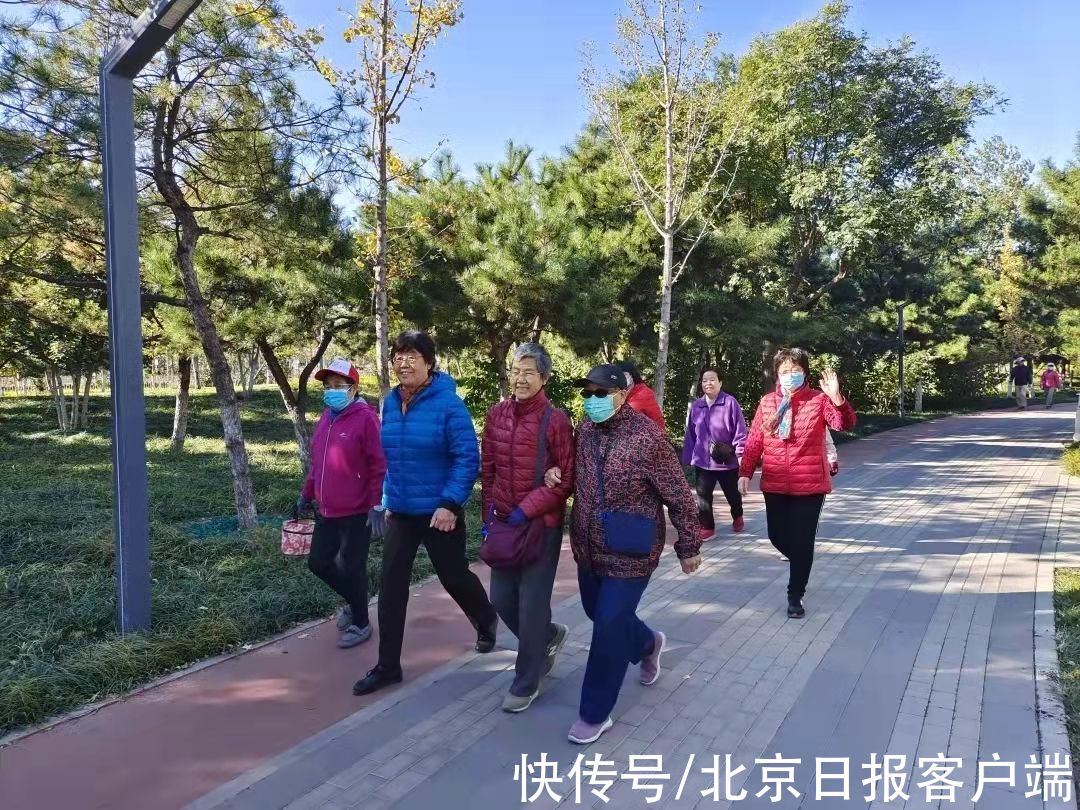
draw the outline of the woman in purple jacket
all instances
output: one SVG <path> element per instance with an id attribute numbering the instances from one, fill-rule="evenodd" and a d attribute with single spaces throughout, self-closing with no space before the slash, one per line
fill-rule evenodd
<path id="1" fill-rule="evenodd" d="M 315 429 L 311 444 L 312 460 L 297 506 L 300 513 L 317 502 L 318 510 L 309 555 L 309 569 L 347 602 L 337 616 L 338 648 L 351 648 L 366 641 L 373 635 L 368 616 L 368 583 L 367 564 L 370 539 L 383 535 L 384 513 L 380 505 L 386 463 L 381 442 L 379 420 L 375 410 L 359 396 L 359 373 L 348 360 L 335 359 L 329 366 L 317 372 L 315 378 L 323 383 L 325 409 Z"/>
<path id="2" fill-rule="evenodd" d="M 719 484 L 729 504 L 734 532 L 742 532 L 744 527 L 742 498 L 738 490 L 738 468 L 747 437 L 747 429 L 742 409 L 734 397 L 722 391 L 722 379 L 720 371 L 714 367 L 708 367 L 701 374 L 699 388 L 703 396 L 691 403 L 688 414 L 682 459 L 683 465 L 692 465 L 696 472 L 696 491 L 702 540 L 712 540 L 716 534 L 713 510 L 713 496 L 716 485 Z"/>

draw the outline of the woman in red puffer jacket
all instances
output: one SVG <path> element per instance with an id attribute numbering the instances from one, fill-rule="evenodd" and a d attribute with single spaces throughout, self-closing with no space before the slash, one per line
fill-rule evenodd
<path id="1" fill-rule="evenodd" d="M 487 414 L 482 440 L 481 463 L 482 500 L 486 531 L 497 520 L 520 528 L 530 521 L 541 521 L 544 528 L 544 547 L 538 559 L 518 568 L 493 568 L 491 572 L 491 599 L 501 619 L 519 640 L 514 678 L 502 709 L 513 714 L 526 710 L 539 693 L 540 680 L 550 672 L 569 632 L 567 626 L 552 622 L 550 603 L 562 542 L 566 503 L 574 487 L 574 440 L 572 424 L 566 412 L 552 406 L 544 390 L 553 370 L 549 354 L 536 343 L 525 343 L 515 351 L 511 370 L 512 398 L 495 405 Z M 544 485 L 543 473 L 554 467 L 561 469 L 561 482 L 550 488 Z M 539 459 L 541 426 L 546 423 L 544 459 Z"/>
<path id="2" fill-rule="evenodd" d="M 852 429 L 856 421 L 855 410 L 841 394 L 835 372 L 828 370 L 822 375 L 820 391 L 808 387 L 809 355 L 801 348 L 779 350 L 774 359 L 774 369 L 779 383 L 776 390 L 762 397 L 751 426 L 740 468 L 739 489 L 745 495 L 759 459 L 762 463 L 761 490 L 764 494 L 769 540 L 790 562 L 788 593 L 788 617 L 801 619 L 805 614 L 802 602 L 811 569 L 817 525 L 826 494 L 832 491 L 829 468 L 825 453 L 826 427 L 840 431 Z"/>
<path id="3" fill-rule="evenodd" d="M 648 417 L 659 426 L 661 430 L 666 432 L 666 423 L 655 394 L 645 381 L 635 364 L 627 359 L 616 364 L 626 375 L 629 386 L 625 403 L 633 409 Z"/>

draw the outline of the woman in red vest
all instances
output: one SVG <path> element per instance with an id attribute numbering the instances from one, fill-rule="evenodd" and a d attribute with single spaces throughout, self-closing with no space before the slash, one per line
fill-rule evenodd
<path id="1" fill-rule="evenodd" d="M 806 614 L 802 603 L 812 564 L 817 525 L 826 494 L 832 491 L 830 472 L 825 452 L 826 427 L 839 431 L 850 430 L 856 422 L 856 412 L 841 394 L 835 371 L 825 370 L 820 381 L 821 390 L 812 389 L 808 384 L 810 357 L 803 349 L 792 348 L 779 350 L 774 359 L 774 369 L 778 382 L 776 390 L 762 397 L 752 422 L 740 468 L 739 490 L 745 496 L 758 461 L 762 461 L 761 490 L 764 494 L 769 539 L 777 550 L 790 561 L 787 614 L 791 618 L 801 618 Z"/>

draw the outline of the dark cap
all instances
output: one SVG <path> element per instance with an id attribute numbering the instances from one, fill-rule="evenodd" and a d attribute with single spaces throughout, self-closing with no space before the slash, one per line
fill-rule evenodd
<path id="1" fill-rule="evenodd" d="M 595 385 L 608 390 L 613 389 L 626 390 L 627 382 L 625 373 L 617 366 L 613 364 L 602 364 L 593 368 L 585 378 L 578 380 L 576 384 L 583 387 L 589 384 Z"/>

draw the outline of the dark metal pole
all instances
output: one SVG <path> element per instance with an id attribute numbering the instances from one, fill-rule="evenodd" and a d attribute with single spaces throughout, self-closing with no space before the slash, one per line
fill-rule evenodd
<path id="1" fill-rule="evenodd" d="M 898 313 L 897 338 L 898 340 L 898 373 L 899 383 L 898 406 L 898 413 L 900 418 L 904 418 L 904 404 L 905 390 L 904 367 L 904 304 L 899 304 Z"/>
<path id="2" fill-rule="evenodd" d="M 150 554 L 141 324 L 141 294 L 132 79 L 102 71 L 100 86 L 102 111 L 105 223 L 111 393 L 114 509 L 117 580 L 117 624 L 119 632 L 126 633 L 149 629 L 151 619 Z"/>

